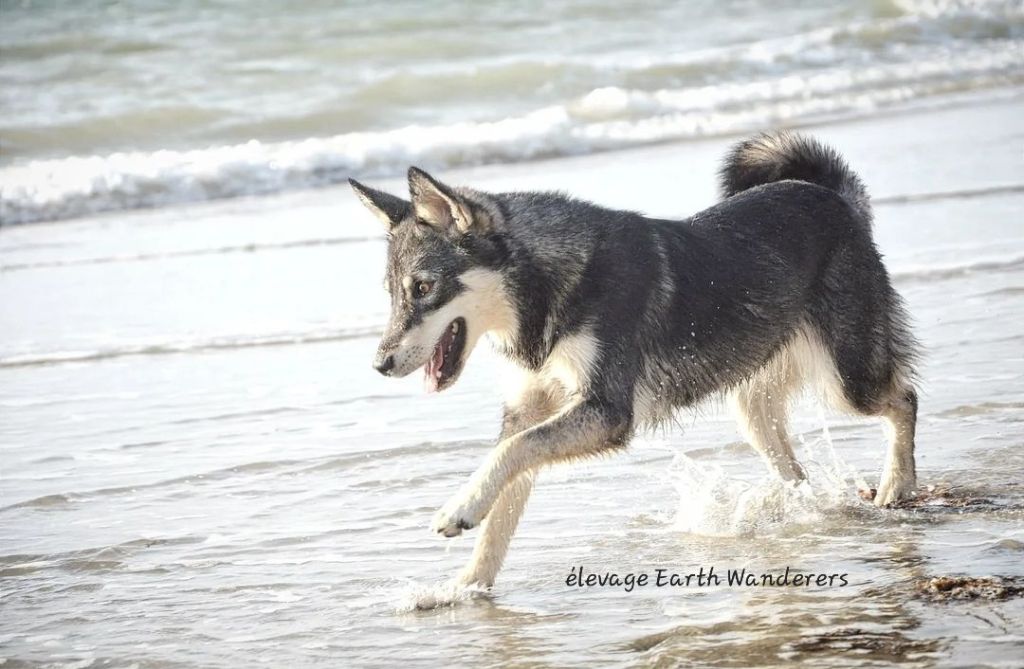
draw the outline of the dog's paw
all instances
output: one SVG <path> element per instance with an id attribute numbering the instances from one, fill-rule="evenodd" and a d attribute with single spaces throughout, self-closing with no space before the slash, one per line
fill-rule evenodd
<path id="1" fill-rule="evenodd" d="M 463 530 L 468 530 L 477 526 L 482 519 L 474 504 L 463 502 L 461 497 L 456 497 L 438 511 L 435 515 L 431 525 L 431 530 L 450 538 L 460 535 Z"/>
<path id="2" fill-rule="evenodd" d="M 897 505 L 901 502 L 907 501 L 913 497 L 916 489 L 916 479 L 912 476 L 896 480 L 887 479 L 880 482 L 877 492 L 874 497 L 873 502 L 877 507 L 888 507 Z"/>

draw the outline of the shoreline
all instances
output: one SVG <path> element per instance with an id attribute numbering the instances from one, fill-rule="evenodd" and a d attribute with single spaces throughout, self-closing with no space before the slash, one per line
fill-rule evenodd
<path id="1" fill-rule="evenodd" d="M 597 148 L 583 153 L 566 153 L 506 162 L 491 162 L 443 167 L 434 167 L 425 160 L 423 165 L 434 171 L 447 174 L 470 174 L 500 171 L 530 170 L 547 165 L 556 165 L 563 162 L 621 156 L 628 157 L 634 154 L 664 150 L 684 151 L 690 146 L 710 143 L 724 145 L 768 129 L 788 129 L 807 132 L 882 122 L 892 119 L 939 114 L 974 108 L 1024 103 L 1024 85 L 994 89 L 982 92 L 955 93 L 913 101 L 904 105 L 875 110 L 868 114 L 812 117 L 765 128 L 697 136 L 604 149 Z M 106 217 L 240 201 L 262 200 L 328 191 L 347 187 L 347 177 L 352 176 L 367 181 L 391 183 L 405 179 L 403 175 L 367 176 L 354 171 L 343 179 L 330 183 L 277 190 L 264 193 L 232 195 L 227 197 L 186 200 L 150 206 L 103 210 L 82 215 L 13 223 L 6 223 L 0 218 L 0 231 L 28 225 L 45 225 L 99 219 Z"/>

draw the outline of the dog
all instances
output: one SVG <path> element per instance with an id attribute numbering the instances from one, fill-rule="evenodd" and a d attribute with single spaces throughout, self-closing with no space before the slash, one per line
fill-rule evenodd
<path id="1" fill-rule="evenodd" d="M 390 294 L 391 314 L 372 365 L 384 376 L 403 377 L 423 367 L 427 391 L 443 391 L 456 383 L 472 351 L 485 333 L 518 373 L 516 389 L 506 400 L 498 443 L 464 486 L 435 514 L 432 529 L 448 538 L 480 525 L 472 559 L 456 578 L 458 584 L 492 587 L 540 468 L 624 449 L 636 431 L 668 421 L 675 410 L 717 395 L 729 397 L 744 436 L 781 480 L 797 483 L 806 478 L 785 431 L 789 400 L 804 387 L 816 388 L 830 406 L 849 413 L 883 418 L 889 431 L 889 448 L 873 503 L 882 508 L 912 498 L 916 488 L 914 452 L 917 405 L 914 368 L 918 351 L 901 298 L 894 290 L 872 236 L 872 212 L 865 186 L 835 150 L 803 135 L 779 132 L 759 135 L 733 146 L 720 169 L 722 201 L 685 220 L 665 220 L 607 208 L 554 192 L 490 193 L 444 184 L 416 166 L 408 170 L 409 200 L 349 180 L 358 198 L 385 226 L 388 247 L 385 287 Z"/>

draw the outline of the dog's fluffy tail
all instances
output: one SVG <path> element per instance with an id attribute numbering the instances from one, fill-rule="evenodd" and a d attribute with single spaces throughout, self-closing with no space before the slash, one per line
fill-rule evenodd
<path id="1" fill-rule="evenodd" d="M 847 201 L 866 226 L 870 226 L 872 219 L 869 197 L 861 180 L 848 166 L 838 152 L 812 138 L 785 131 L 764 133 L 736 144 L 728 154 L 720 171 L 722 196 L 726 198 L 758 185 L 791 179 L 809 182 L 835 191 Z"/>

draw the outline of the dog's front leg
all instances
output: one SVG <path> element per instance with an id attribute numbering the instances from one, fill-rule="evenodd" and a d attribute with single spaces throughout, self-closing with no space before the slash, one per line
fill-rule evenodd
<path id="1" fill-rule="evenodd" d="M 631 419 L 627 411 L 596 399 L 581 399 L 570 404 L 553 417 L 531 428 L 501 441 L 467 483 L 436 515 L 432 526 L 435 531 L 451 538 L 478 525 L 488 513 L 505 487 L 520 475 L 531 473 L 545 465 L 561 461 L 580 458 L 624 446 L 630 433 Z"/>
<path id="2" fill-rule="evenodd" d="M 470 560 L 456 578 L 456 582 L 465 585 L 475 584 L 484 587 L 491 587 L 504 562 L 513 535 L 524 511 L 533 486 L 534 476 L 531 471 L 519 475 L 503 488 L 481 525 Z M 528 386 L 506 404 L 499 443 L 550 418 L 557 409 L 556 400 L 543 386 Z"/>
<path id="3" fill-rule="evenodd" d="M 463 585 L 475 584 L 487 588 L 491 587 L 504 562 L 513 535 L 524 510 L 534 483 L 534 476 L 531 471 L 519 475 L 503 488 L 482 524 L 470 560 L 456 578 L 456 582 Z"/>

